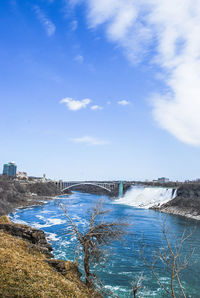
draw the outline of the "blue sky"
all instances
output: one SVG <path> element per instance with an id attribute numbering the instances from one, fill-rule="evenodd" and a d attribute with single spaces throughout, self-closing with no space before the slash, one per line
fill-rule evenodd
<path id="1" fill-rule="evenodd" d="M 200 64 L 199 60 L 200 40 L 199 36 L 200 24 L 200 1 L 162 1 L 158 4 L 153 0 L 149 1 L 115 0 L 100 1 L 84 0 L 69 1 L 65 0 L 2 0 L 0 6 L 0 45 L 1 141 L 0 151 L 2 164 L 14 159 L 20 171 L 27 171 L 29 175 L 41 176 L 44 172 L 51 178 L 70 180 L 85 180 L 124 179 L 137 180 L 152 179 L 162 176 L 175 180 L 193 179 L 200 177 L 200 122 L 199 118 L 200 106 Z"/>

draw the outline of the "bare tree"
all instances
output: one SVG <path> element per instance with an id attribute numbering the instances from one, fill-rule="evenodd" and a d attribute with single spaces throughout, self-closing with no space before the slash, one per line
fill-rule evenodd
<path id="1" fill-rule="evenodd" d="M 64 212 L 68 222 L 71 227 L 73 232 L 76 236 L 80 245 L 83 249 L 84 255 L 84 271 L 85 275 L 86 285 L 90 287 L 94 287 L 94 280 L 97 280 L 97 276 L 91 272 L 91 266 L 92 262 L 99 263 L 102 256 L 103 248 L 104 246 L 108 246 L 111 242 L 115 240 L 119 240 L 125 232 L 123 228 L 126 224 L 119 221 L 113 222 L 104 222 L 104 215 L 111 211 L 109 210 L 104 210 L 102 206 L 102 202 L 98 202 L 96 206 L 89 212 L 89 219 L 88 228 L 85 232 L 81 233 L 69 215 L 67 207 L 62 205 L 61 206 Z"/>
<path id="2" fill-rule="evenodd" d="M 136 280 L 132 282 L 132 285 L 133 297 L 136 298 L 136 297 L 138 290 L 142 288 L 143 287 L 142 283 L 144 279 L 143 274 L 141 274 Z"/>
<path id="3" fill-rule="evenodd" d="M 140 255 L 144 263 L 152 272 L 155 278 L 159 284 L 170 297 L 176 297 L 175 284 L 176 284 L 181 292 L 183 297 L 186 298 L 186 295 L 184 291 L 184 288 L 181 281 L 180 273 L 184 268 L 188 266 L 192 255 L 195 251 L 191 249 L 189 255 L 182 257 L 182 250 L 186 240 L 191 237 L 194 232 L 194 230 L 188 233 L 185 227 L 181 237 L 177 237 L 174 233 L 169 233 L 169 229 L 167 227 L 166 222 L 166 218 L 165 218 L 162 225 L 162 234 L 161 239 L 162 243 L 162 247 L 158 249 L 151 263 L 147 260 L 144 253 L 145 249 L 144 245 L 138 245 Z M 169 274 L 170 278 L 170 287 L 165 286 L 156 271 L 155 267 L 161 260 L 166 270 Z"/>

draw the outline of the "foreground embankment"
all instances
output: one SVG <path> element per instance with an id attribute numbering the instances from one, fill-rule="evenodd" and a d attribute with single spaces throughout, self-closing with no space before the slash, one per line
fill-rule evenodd
<path id="1" fill-rule="evenodd" d="M 6 215 L 13 211 L 17 208 L 21 207 L 25 207 L 33 205 L 42 204 L 42 201 L 53 198 L 57 195 L 61 194 L 59 188 L 52 182 L 43 183 L 41 182 L 32 183 L 17 181 L 1 176 L 0 179 L 0 215 Z"/>
<path id="2" fill-rule="evenodd" d="M 177 189 L 177 194 L 175 198 L 164 204 L 159 208 L 152 208 L 158 210 L 160 210 L 159 211 L 171 214 L 179 215 L 198 220 L 200 220 L 200 184 L 184 184 Z"/>
<path id="3" fill-rule="evenodd" d="M 52 255 L 52 247 L 46 240 L 44 232 L 24 225 L 11 223 L 5 215 L 0 218 L 0 297 L 54 297 L 78 297 L 101 297 L 96 293 L 87 287 L 80 279 L 80 273 L 77 268 L 76 264 L 69 261 L 66 261 L 51 259 Z"/>

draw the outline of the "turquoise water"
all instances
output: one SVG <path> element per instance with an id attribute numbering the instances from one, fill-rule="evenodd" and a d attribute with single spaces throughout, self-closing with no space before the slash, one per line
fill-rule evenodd
<path id="1" fill-rule="evenodd" d="M 113 242 L 106 253 L 106 259 L 105 266 L 96 266 L 95 270 L 107 289 L 114 291 L 120 297 L 131 297 L 131 282 L 142 273 L 144 277 L 143 287 L 138 294 L 138 297 L 168 297 L 156 281 L 151 272 L 143 263 L 138 252 L 137 244 L 142 242 L 145 246 L 144 251 L 146 259 L 150 262 L 156 254 L 158 248 L 162 246 L 161 239 L 161 228 L 160 223 L 164 215 L 158 212 L 146 209 L 136 208 L 122 204 L 118 204 L 104 196 L 74 192 L 72 195 L 58 198 L 48 202 L 42 206 L 36 206 L 25 209 L 18 209 L 17 212 L 11 214 L 10 216 L 13 221 L 27 224 L 45 231 L 54 249 L 55 258 L 74 261 L 77 243 L 76 239 L 73 235 L 69 234 L 70 228 L 66 222 L 65 216 L 58 205 L 60 203 L 67 205 L 70 215 L 81 231 L 87 229 L 88 219 L 88 215 L 87 210 L 93 207 L 99 199 L 104 199 L 104 204 L 105 208 L 112 209 L 105 220 L 111 221 L 120 218 L 129 223 L 126 236 L 122 242 Z M 169 232 L 173 232 L 178 237 L 181 235 L 186 224 L 188 231 L 196 227 L 196 232 L 186 241 L 183 251 L 183 257 L 190 253 L 191 247 L 196 249 L 190 261 L 191 265 L 186 268 L 181 274 L 181 278 L 187 297 L 200 297 L 200 283 L 199 279 L 200 271 L 200 223 L 192 220 L 187 220 L 181 217 L 169 215 L 167 221 Z M 170 276 L 166 271 L 163 264 L 159 262 L 155 265 L 155 270 L 164 284 L 169 287 L 170 281 Z M 79 258 L 80 268 L 82 271 L 82 257 L 80 253 Z M 169 239 L 174 243 L 174 236 Z M 176 297 L 182 297 L 180 293 Z"/>

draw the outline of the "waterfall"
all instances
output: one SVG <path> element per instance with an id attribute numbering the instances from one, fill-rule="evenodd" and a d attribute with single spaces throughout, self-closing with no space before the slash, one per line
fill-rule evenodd
<path id="1" fill-rule="evenodd" d="M 121 198 L 114 201 L 118 204 L 123 204 L 135 207 L 146 208 L 155 207 L 159 207 L 163 204 L 166 203 L 172 199 L 176 197 L 177 190 L 172 188 L 156 187 L 135 186 L 131 186 L 133 187 Z"/>

